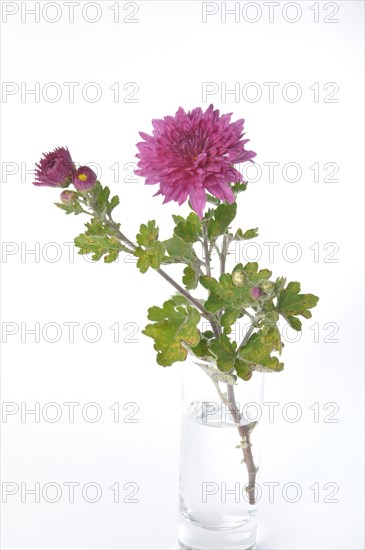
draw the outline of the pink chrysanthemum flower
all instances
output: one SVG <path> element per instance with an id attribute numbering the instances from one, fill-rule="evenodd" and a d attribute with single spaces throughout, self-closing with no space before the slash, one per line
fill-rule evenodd
<path id="1" fill-rule="evenodd" d="M 206 204 L 206 191 L 223 201 L 234 202 L 235 198 L 229 183 L 243 181 L 242 175 L 234 168 L 234 164 L 250 161 L 257 153 L 245 150 L 244 146 L 250 140 L 242 139 L 244 119 L 231 123 L 231 113 L 220 116 L 220 112 L 211 105 L 204 113 L 200 107 L 186 113 L 180 106 L 175 116 L 167 116 L 161 120 L 152 120 L 154 131 L 152 136 L 142 132 L 140 134 L 144 141 L 137 144 L 140 153 L 136 155 L 139 160 L 136 174 L 146 178 L 146 184 L 161 184 L 158 193 L 164 195 L 164 203 L 174 200 L 180 205 L 189 198 L 192 208 L 203 218 L 203 211 Z"/>
<path id="2" fill-rule="evenodd" d="M 90 168 L 86 166 L 82 166 L 73 174 L 73 183 L 76 189 L 81 192 L 86 191 L 90 189 L 96 184 L 97 176 L 94 171 Z"/>
<path id="3" fill-rule="evenodd" d="M 43 154 L 43 158 L 36 165 L 35 178 L 34 185 L 40 186 L 63 187 L 67 186 L 71 183 L 72 175 L 75 170 L 75 166 L 73 162 L 70 154 L 67 148 L 60 147 L 51 152 Z"/>

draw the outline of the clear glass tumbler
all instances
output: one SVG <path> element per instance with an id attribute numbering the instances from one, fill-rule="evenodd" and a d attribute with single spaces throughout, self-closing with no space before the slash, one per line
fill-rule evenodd
<path id="1" fill-rule="evenodd" d="M 210 363 L 191 356 L 183 365 L 182 424 L 181 435 L 180 478 L 180 502 L 178 536 L 180 548 L 192 550 L 246 550 L 255 548 L 257 527 L 256 518 L 256 489 L 259 458 L 260 434 L 259 420 L 262 411 L 264 374 L 255 372 L 249 381 L 238 380 L 237 384 L 232 376 L 220 372 L 214 363 Z"/>

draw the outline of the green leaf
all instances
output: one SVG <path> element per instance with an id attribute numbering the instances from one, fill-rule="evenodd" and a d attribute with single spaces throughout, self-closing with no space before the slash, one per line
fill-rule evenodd
<path id="1" fill-rule="evenodd" d="M 111 236 L 112 233 L 110 228 L 107 226 L 101 221 L 95 218 L 92 218 L 91 221 L 86 223 L 85 225 L 87 229 L 85 232 L 86 235 L 91 236 Z"/>
<path id="2" fill-rule="evenodd" d="M 282 343 L 281 345 L 280 334 L 276 327 L 268 326 L 270 327 L 265 327 L 251 336 L 246 344 L 240 350 L 239 355 L 242 360 L 252 371 L 255 370 L 260 372 L 281 371 L 284 367 L 283 363 L 280 363 L 278 357 L 270 355 L 274 351 L 281 351 Z M 238 369 L 237 374 L 242 377 Z"/>
<path id="3" fill-rule="evenodd" d="M 239 240 L 237 241 L 253 239 L 258 236 L 258 228 L 253 228 L 255 229 L 251 229 L 247 230 L 243 233 L 242 229 L 238 229 L 233 238 L 233 240 Z"/>
<path id="4" fill-rule="evenodd" d="M 217 359 L 216 360 L 218 368 L 224 372 L 228 372 L 234 369 L 237 357 L 236 348 L 235 350 L 236 343 L 232 343 L 226 335 L 222 335 L 219 339 L 213 339 L 210 343 L 210 349 Z"/>
<path id="5" fill-rule="evenodd" d="M 279 291 L 277 303 L 277 310 L 286 320 L 293 329 L 299 331 L 301 330 L 301 321 L 296 317 L 300 315 L 307 319 L 311 318 L 312 314 L 310 310 L 311 308 L 315 307 L 319 299 L 318 297 L 312 294 L 300 294 L 300 283 L 296 282 L 290 282 L 286 287 Z"/>
<path id="6" fill-rule="evenodd" d="M 210 350 L 216 357 L 216 363 L 219 369 L 224 372 L 231 372 L 234 376 L 234 369 L 239 376 L 245 380 L 249 380 L 252 376 L 252 372 L 248 365 L 243 361 L 240 358 L 237 354 L 236 346 L 237 347 L 236 341 L 232 343 L 226 335 L 222 335 L 219 339 L 213 339 L 210 343 Z"/>
<path id="7" fill-rule="evenodd" d="M 269 300 L 269 301 L 265 303 L 263 308 L 262 311 L 265 317 L 265 322 L 270 323 L 277 323 L 279 320 L 279 315 L 275 309 L 272 300 Z"/>
<path id="8" fill-rule="evenodd" d="M 83 212 L 83 210 L 81 206 L 78 202 L 75 202 L 71 204 L 58 203 L 54 203 L 57 207 L 63 210 L 68 214 L 73 214 L 77 215 Z"/>
<path id="9" fill-rule="evenodd" d="M 199 276 L 196 270 L 194 270 L 191 266 L 187 266 L 184 270 L 184 274 L 182 280 L 187 290 L 192 290 L 196 288 L 198 284 L 199 280 Z"/>
<path id="10" fill-rule="evenodd" d="M 110 216 L 115 207 L 119 205 L 120 203 L 119 197 L 117 196 L 113 196 L 109 203 L 108 202 L 107 211 Z"/>
<path id="11" fill-rule="evenodd" d="M 141 273 L 147 272 L 150 267 L 155 269 L 159 269 L 165 252 L 164 246 L 158 241 L 152 243 L 148 248 L 144 249 L 140 247 L 135 249 L 134 254 L 138 259 L 137 263 L 137 267 L 140 269 Z"/>
<path id="12" fill-rule="evenodd" d="M 252 375 L 252 369 L 251 369 L 249 364 L 245 361 L 240 359 L 237 359 L 235 365 L 236 370 L 238 377 L 239 377 L 245 381 L 247 381 L 251 379 Z"/>
<path id="13" fill-rule="evenodd" d="M 140 232 L 138 233 L 136 238 L 137 242 L 140 246 L 144 246 L 147 247 L 151 245 L 154 241 L 158 239 L 159 230 L 156 224 L 155 220 L 151 220 L 146 224 L 141 224 L 140 228 Z"/>
<path id="14" fill-rule="evenodd" d="M 200 340 L 200 334 L 197 328 L 200 318 L 200 314 L 194 307 L 187 305 L 177 306 L 172 299 L 163 304 L 162 308 L 155 306 L 150 308 L 148 314 L 149 319 L 155 323 L 147 325 L 143 332 L 146 335 L 154 339 L 154 347 L 157 352 L 157 363 L 163 366 L 168 366 L 177 361 L 185 361 L 187 354 L 187 350 L 183 343 L 191 347 L 197 346 Z"/>
<path id="15" fill-rule="evenodd" d="M 224 274 L 220 277 L 219 282 L 215 279 L 204 275 L 200 277 L 200 281 L 203 286 L 210 291 L 209 296 L 205 304 L 205 308 L 209 311 L 213 313 L 223 309 L 230 308 L 238 309 L 239 310 L 250 305 L 254 302 L 250 294 L 250 288 L 247 286 L 237 286 L 233 283 L 231 274 Z"/>
<path id="16" fill-rule="evenodd" d="M 103 187 L 99 181 L 97 181 L 92 189 L 88 193 L 89 195 L 90 207 L 96 212 L 98 217 L 104 218 L 107 212 L 108 212 L 109 204 L 110 189 L 107 187 Z"/>
<path id="17" fill-rule="evenodd" d="M 143 274 L 151 267 L 158 270 L 165 254 L 165 247 L 158 239 L 159 230 L 154 219 L 145 224 L 140 225 L 140 231 L 136 238 L 139 246 L 135 249 L 134 254 L 138 259 L 137 266 Z"/>
<path id="18" fill-rule="evenodd" d="M 272 273 L 270 270 L 266 269 L 258 270 L 258 266 L 257 262 L 249 262 L 244 266 L 241 264 L 237 264 L 234 269 L 232 273 L 232 278 L 235 285 L 240 286 L 247 284 L 252 288 L 257 287 L 267 282 L 270 277 L 271 277 Z"/>
<path id="19" fill-rule="evenodd" d="M 251 284 L 254 286 L 258 286 L 268 280 L 272 276 L 272 272 L 268 269 L 264 269 L 258 270 L 258 264 L 255 262 L 248 262 L 243 268 L 243 270 L 247 275 Z"/>
<path id="20" fill-rule="evenodd" d="M 231 326 L 236 323 L 237 319 L 241 316 L 240 310 L 229 307 L 224 311 L 220 321 L 222 326 L 224 329 L 226 334 L 232 333 L 231 332 Z"/>
<path id="21" fill-rule="evenodd" d="M 214 332 L 210 330 L 206 330 L 208 331 L 204 331 L 202 334 L 203 337 L 209 340 L 213 338 L 214 338 Z"/>
<path id="22" fill-rule="evenodd" d="M 104 256 L 105 263 L 110 263 L 116 260 L 121 250 L 124 250 L 124 246 L 116 239 L 108 236 L 88 235 L 86 233 L 80 235 L 74 239 L 75 246 L 80 249 L 79 252 L 80 255 L 92 253 L 92 260 L 96 261 L 100 260 Z"/>
<path id="23" fill-rule="evenodd" d="M 180 293 L 175 293 L 175 294 L 171 296 L 171 300 L 173 301 L 175 305 L 183 305 L 190 304 L 190 303 L 186 297 Z"/>
<path id="24" fill-rule="evenodd" d="M 290 327 L 299 332 L 302 328 L 302 321 L 297 317 L 290 315 L 286 315 L 285 318 Z"/>
<path id="25" fill-rule="evenodd" d="M 92 253 L 92 260 L 97 261 L 104 257 L 104 262 L 109 263 L 116 261 L 121 250 L 127 251 L 127 249 L 116 237 L 113 230 L 97 218 L 93 218 L 85 224 L 87 231 L 74 239 L 75 245 L 80 249 L 78 254 L 87 254 Z"/>
<path id="26" fill-rule="evenodd" d="M 232 190 L 236 197 L 239 193 L 240 193 L 246 190 L 247 186 L 247 183 L 243 182 L 238 182 L 233 184 L 232 183 L 231 188 Z"/>
<path id="27" fill-rule="evenodd" d="M 119 204 L 119 196 L 114 196 L 109 202 L 110 193 L 110 189 L 107 187 L 103 187 L 98 180 L 93 187 L 93 188 L 86 192 L 82 192 L 78 193 L 79 196 L 85 198 L 88 206 L 94 213 L 95 218 L 97 218 L 101 220 L 105 220 L 106 214 L 110 216 L 115 207 Z M 66 209 L 61 206 L 57 205 L 61 208 Z M 75 204 L 74 207 L 78 208 Z M 80 213 L 79 211 L 76 213 Z"/>
<path id="28" fill-rule="evenodd" d="M 283 345 L 280 332 L 276 324 L 266 324 L 262 331 L 262 339 L 265 344 L 272 350 L 277 351 L 281 354 Z"/>
<path id="29" fill-rule="evenodd" d="M 191 212 L 188 216 L 186 220 L 183 218 L 179 220 L 177 216 L 175 219 L 178 219 L 177 224 L 174 230 L 174 233 L 183 240 L 187 242 L 192 243 L 197 242 L 202 235 L 202 225 L 200 219 L 195 212 Z"/>
<path id="30" fill-rule="evenodd" d="M 185 241 L 179 237 L 174 233 L 173 237 L 167 240 L 163 241 L 164 246 L 170 257 L 180 260 L 186 263 L 194 262 L 198 261 L 191 243 Z"/>
<path id="31" fill-rule="evenodd" d="M 230 204 L 224 203 L 220 204 L 213 213 L 213 217 L 208 221 L 208 235 L 210 239 L 215 239 L 219 236 L 225 234 L 236 215 L 237 207 L 236 202 Z"/>
<path id="32" fill-rule="evenodd" d="M 180 221 L 185 222 L 185 218 L 184 217 L 179 215 L 175 215 L 173 214 L 172 216 L 175 223 L 177 225 Z"/>
<path id="33" fill-rule="evenodd" d="M 286 280 L 284 277 L 280 277 L 276 279 L 274 286 L 274 293 L 277 295 L 285 288 Z"/>
<path id="34" fill-rule="evenodd" d="M 191 347 L 191 350 L 195 356 L 200 358 L 203 359 L 207 359 L 212 358 L 212 355 L 209 346 L 209 340 L 206 340 L 208 339 L 202 337 L 199 343 L 195 346 Z"/>

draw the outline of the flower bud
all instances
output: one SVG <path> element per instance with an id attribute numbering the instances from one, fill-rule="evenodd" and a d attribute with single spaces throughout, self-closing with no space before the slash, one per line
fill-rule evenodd
<path id="1" fill-rule="evenodd" d="M 250 293 L 252 298 L 256 299 L 260 297 L 262 294 L 261 288 L 255 287 L 251 289 Z"/>
<path id="2" fill-rule="evenodd" d="M 235 286 L 240 287 L 244 285 L 246 279 L 246 275 L 242 267 L 240 268 L 236 268 L 233 272 L 231 277 L 232 279 L 232 281 Z"/>
<path id="3" fill-rule="evenodd" d="M 71 204 L 75 202 L 76 202 L 78 197 L 76 192 L 66 190 L 61 193 L 60 198 L 61 202 L 65 204 Z"/>
<path id="4" fill-rule="evenodd" d="M 263 292 L 267 294 L 271 292 L 275 286 L 273 282 L 269 281 L 265 281 L 261 284 L 261 288 Z"/>

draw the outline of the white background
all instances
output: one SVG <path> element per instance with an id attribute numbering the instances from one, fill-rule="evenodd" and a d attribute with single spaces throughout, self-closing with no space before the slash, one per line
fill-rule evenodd
<path id="1" fill-rule="evenodd" d="M 156 217 L 164 239 L 172 229 L 171 214 L 179 208 L 172 203 L 161 208 L 161 199 L 138 178 L 122 182 L 130 171 L 126 164 L 134 161 L 139 130 L 151 132 L 150 120 L 174 113 L 180 105 L 187 109 L 210 104 L 246 120 L 246 132 L 263 173 L 241 198 L 238 222 L 244 229 L 260 226 L 261 265 L 302 284 L 302 290 L 321 296 L 313 320 L 306 322 L 301 339 L 284 349 L 285 372 L 267 378 L 265 401 L 280 402 L 274 424 L 267 422 L 260 481 L 297 482 L 304 494 L 296 504 L 285 502 L 279 489 L 272 504 L 264 494 L 260 507 L 259 549 L 361 549 L 363 425 L 362 305 L 363 85 L 362 63 L 363 7 L 362 1 L 329 3 L 296 2 L 296 8 L 282 1 L 269 22 L 269 8 L 260 3 L 257 22 L 253 23 L 258 3 L 249 9 L 243 1 L 236 21 L 232 15 L 222 22 L 222 6 L 203 23 L 201 2 L 137 2 L 136 24 L 122 21 L 134 8 L 120 3 L 120 22 L 114 22 L 113 2 L 98 2 L 99 22 L 93 5 L 81 16 L 86 3 L 81 1 L 72 24 L 65 3 L 52 4 L 38 22 L 23 10 L 34 7 L 34 2 L 2 2 L 20 10 L 2 23 L 2 80 L 20 91 L 2 98 L 3 145 L 2 150 L 3 327 L 20 329 L 3 344 L 2 400 L 30 406 L 55 402 L 62 406 L 63 417 L 55 423 L 29 415 L 23 423 L 19 413 L 2 420 L 2 481 L 21 484 L 78 482 L 74 503 L 69 503 L 66 487 L 59 503 L 37 502 L 30 495 L 23 504 L 19 492 L 2 505 L 2 548 L 7 549 L 171 549 L 176 547 L 179 433 L 180 365 L 166 370 L 156 365 L 152 342 L 140 333 L 146 322 L 146 308 L 167 298 L 171 291 L 156 273 L 139 274 L 132 263 L 93 264 L 71 252 L 68 245 L 83 228 L 82 217 L 67 217 L 52 205 L 58 198 L 58 190 L 33 187 L 31 171 L 43 152 L 66 144 L 76 162 L 99 164 L 101 181 L 122 197 L 115 216 L 132 239 L 141 223 Z M 110 486 L 117 482 L 139 484 L 138 503 L 114 503 Z M 36 343 L 33 335 L 21 339 L 21 322 L 25 328 L 57 322 L 62 330 L 59 342 L 51 343 L 52 329 Z M 137 423 L 114 423 L 110 406 L 120 402 L 122 418 L 133 409 L 123 410 L 124 403 L 138 403 Z M 104 493 L 96 504 L 83 501 L 80 488 L 90 481 L 99 484 Z M 85 422 L 80 411 L 87 402 L 98 402 L 104 414 L 98 423 Z M 299 403 L 303 417 L 296 423 L 284 422 L 280 413 L 287 402 Z M 92 322 L 100 324 L 102 337 L 92 344 L 82 339 L 81 328 Z M 298 182 L 285 181 L 284 164 L 296 162 L 303 173 Z M 103 95 L 94 103 L 80 93 L 89 82 L 97 83 Z M 338 403 L 337 423 L 324 422 L 326 403 Z M 337 503 L 322 502 L 330 491 L 323 488 L 327 482 L 338 484 Z M 65 402 L 79 402 L 74 423 L 68 423 Z M 133 81 L 139 88 L 133 104 L 122 101 L 133 88 L 122 88 Z M 338 164 L 337 182 L 322 181 L 331 171 L 325 163 Z M 216 95 L 202 97 L 203 82 L 215 82 Z M 78 322 L 74 343 L 69 343 L 66 322 Z M 241 96 L 221 95 L 223 82 L 231 90 L 237 82 Z M 137 324 L 136 342 L 122 342 L 135 326 L 123 328 L 128 323 Z M 74 103 L 70 102 L 65 82 L 77 82 Z M 294 241 L 302 254 L 297 262 L 289 261 L 296 249 L 284 247 Z M 110 326 L 119 322 L 121 342 L 115 344 Z M 273 264 L 263 243 L 277 242 Z M 272 183 L 269 179 L 268 162 L 280 163 Z M 40 83 L 41 97 L 20 94 Z M 303 95 L 295 102 L 289 101 L 296 89 L 284 85 L 294 82 Z M 317 482 L 321 488 L 319 503 L 315 503 L 311 486 Z M 310 405 L 319 402 L 320 421 L 316 423 Z M 55 91 L 45 85 L 55 82 L 62 97 L 52 103 Z M 113 84 L 120 84 L 120 101 L 114 102 Z M 111 166 L 119 162 L 120 176 L 115 181 Z M 320 165 L 319 182 L 314 182 L 313 164 Z M 270 101 L 268 82 L 278 83 Z M 309 248 L 318 242 L 319 257 Z M 314 323 L 318 323 L 319 341 L 315 340 Z M 39 254 L 24 254 L 39 245 Z M 318 83 L 319 97 L 309 88 Z M 331 337 L 332 326 L 338 325 L 339 331 Z M 263 95 L 253 101 L 258 89 Z"/>

